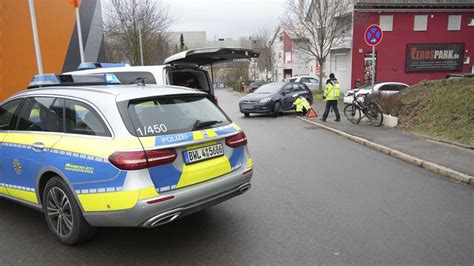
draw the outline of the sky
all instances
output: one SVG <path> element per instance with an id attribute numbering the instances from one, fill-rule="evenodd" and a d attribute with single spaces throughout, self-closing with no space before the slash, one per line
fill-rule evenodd
<path id="1" fill-rule="evenodd" d="M 213 40 L 215 36 L 221 38 L 231 37 L 235 39 L 239 37 L 251 35 L 258 32 L 260 28 L 265 28 L 272 34 L 278 25 L 279 19 L 283 14 L 287 0 L 162 0 L 163 3 L 169 5 L 170 14 L 174 17 L 175 21 L 170 31 L 207 31 L 207 40 Z"/>

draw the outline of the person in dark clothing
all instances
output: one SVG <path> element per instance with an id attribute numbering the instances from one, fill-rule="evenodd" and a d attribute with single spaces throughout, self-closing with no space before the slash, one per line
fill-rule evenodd
<path id="1" fill-rule="evenodd" d="M 340 116 L 337 104 L 338 104 L 338 100 L 340 96 L 340 85 L 338 81 L 333 73 L 331 73 L 328 80 L 327 80 L 325 89 L 323 94 L 323 98 L 326 102 L 325 112 L 324 113 L 322 119 L 321 117 L 321 121 L 325 122 L 329 114 L 331 107 L 334 112 L 336 116 L 336 120 L 334 121 L 340 121 Z"/>

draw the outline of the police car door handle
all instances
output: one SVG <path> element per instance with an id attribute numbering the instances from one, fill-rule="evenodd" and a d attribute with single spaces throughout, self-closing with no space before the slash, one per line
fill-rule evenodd
<path id="1" fill-rule="evenodd" d="M 43 151 L 44 147 L 44 143 L 40 142 L 38 142 L 33 144 L 32 145 L 32 149 L 35 151 L 39 152 Z"/>

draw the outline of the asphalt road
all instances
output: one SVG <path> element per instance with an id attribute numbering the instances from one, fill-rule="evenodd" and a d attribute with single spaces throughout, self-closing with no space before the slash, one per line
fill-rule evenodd
<path id="1" fill-rule="evenodd" d="M 474 189 L 470 186 L 452 182 L 443 177 L 354 143 L 324 130 L 315 128 L 288 114 L 278 118 L 264 117 L 244 118 L 237 109 L 238 94 L 221 89 L 217 94 L 220 104 L 233 120 L 243 128 L 249 139 L 249 147 L 254 159 L 255 168 L 252 188 L 248 193 L 207 210 L 155 229 L 124 228 L 103 228 L 93 241 L 76 247 L 65 247 L 55 242 L 50 236 L 41 213 L 0 198 L 0 265 L 11 264 L 192 264 L 309 264 L 320 263 L 343 264 L 474 264 Z"/>

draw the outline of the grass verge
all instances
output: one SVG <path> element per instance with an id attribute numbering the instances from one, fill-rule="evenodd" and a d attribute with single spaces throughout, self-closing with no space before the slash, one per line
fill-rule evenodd
<path id="1" fill-rule="evenodd" d="M 474 78 L 463 78 L 461 79 L 449 79 L 433 81 L 424 81 L 410 88 L 399 94 L 381 98 L 380 103 L 385 112 L 395 116 L 399 117 L 399 127 L 405 130 L 415 132 L 426 135 L 474 146 Z"/>

